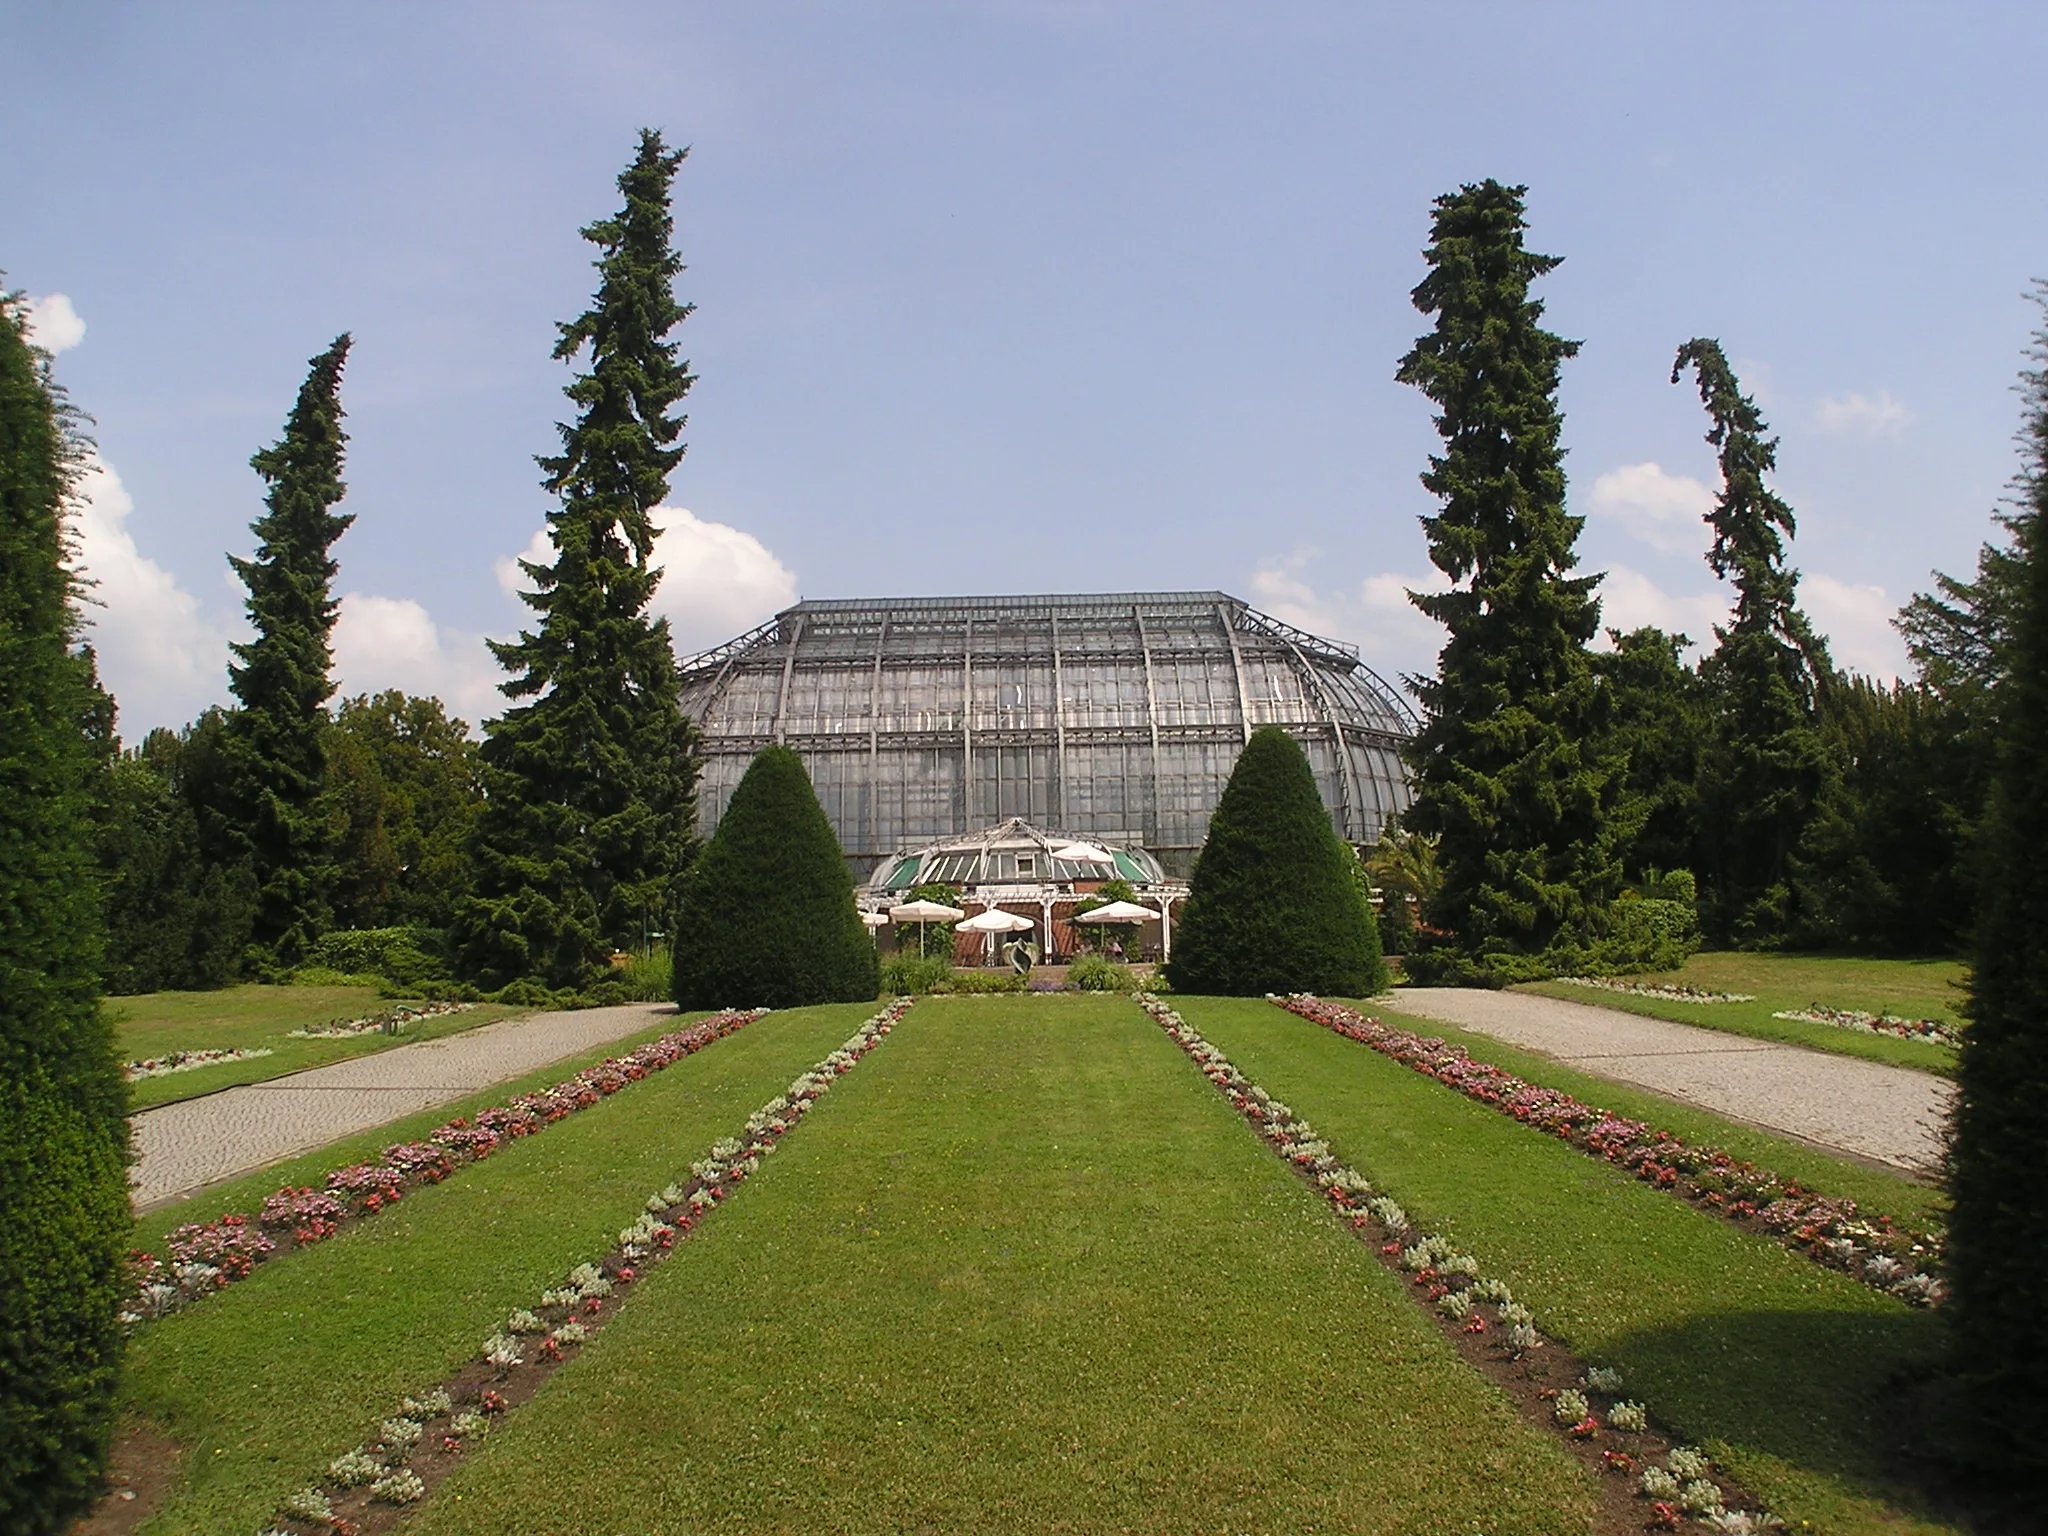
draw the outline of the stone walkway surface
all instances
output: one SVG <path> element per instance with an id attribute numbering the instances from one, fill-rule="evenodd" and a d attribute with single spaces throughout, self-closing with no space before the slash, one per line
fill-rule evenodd
<path id="1" fill-rule="evenodd" d="M 1944 1078 L 1915 1070 L 1525 993 L 1463 989 L 1413 988 L 1381 1000 L 1389 1011 L 1454 1025 L 1550 1056 L 1595 1076 L 1646 1088 L 1736 1120 L 1829 1149 L 1925 1175 L 1938 1167 L 1954 1087 Z"/>
<path id="2" fill-rule="evenodd" d="M 676 1014 L 671 1004 L 635 1004 L 496 1021 L 456 1035 L 397 1048 L 148 1110 L 131 1117 L 138 1160 L 130 1175 L 136 1209 L 147 1210 L 215 1183 L 519 1076 L 655 1026 Z"/>

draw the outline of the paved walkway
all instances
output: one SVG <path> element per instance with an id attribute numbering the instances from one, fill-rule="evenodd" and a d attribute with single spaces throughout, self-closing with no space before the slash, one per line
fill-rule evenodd
<path id="1" fill-rule="evenodd" d="M 131 1118 L 139 1160 L 131 1173 L 136 1208 L 147 1210 L 212 1184 L 516 1077 L 650 1028 L 676 1013 L 670 1005 L 637 1004 L 501 1020 L 468 1031 L 144 1111 Z"/>
<path id="2" fill-rule="evenodd" d="M 1451 1024 L 1547 1055 L 1593 1075 L 1649 1089 L 1739 1121 L 1833 1150 L 1923 1174 L 1937 1168 L 1954 1087 L 1948 1080 L 1910 1069 L 1640 1016 L 1608 1008 L 1523 993 L 1461 989 L 1405 988 L 1383 1002 L 1390 1011 Z"/>

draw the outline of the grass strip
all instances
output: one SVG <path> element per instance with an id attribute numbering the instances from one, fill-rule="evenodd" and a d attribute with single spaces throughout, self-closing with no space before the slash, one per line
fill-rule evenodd
<path id="1" fill-rule="evenodd" d="M 515 1308 L 483 1346 L 480 1357 L 438 1388 L 407 1396 L 379 1425 L 372 1439 L 330 1462 L 324 1485 L 309 1486 L 287 1500 L 280 1512 L 287 1529 L 319 1536 L 378 1509 L 416 1504 L 452 1471 L 465 1451 L 489 1433 L 502 1415 L 530 1399 L 554 1372 L 571 1362 L 623 1304 L 624 1292 L 673 1251 L 675 1243 L 751 1178 L 828 1091 L 887 1036 L 914 1001 L 906 997 L 889 1002 L 837 1048 L 749 1116 L 741 1134 L 720 1139 L 689 1170 L 650 1195 L 636 1219 L 605 1252 L 580 1263 L 527 1307 Z"/>
<path id="2" fill-rule="evenodd" d="M 1951 1532 L 1910 1484 L 1893 1435 L 1899 1392 L 1932 1369 L 1944 1345 L 1938 1315 L 1902 1304 L 1656 1192 L 1614 1167 L 1540 1135 L 1395 1063 L 1257 1000 L 1182 999 L 1181 1011 L 1240 1067 L 1347 1147 L 1362 1171 L 1420 1220 L 1478 1253 L 1580 1358 L 1619 1368 L 1661 1421 L 1696 1442 L 1790 1523 L 1806 1520 L 1836 1536 Z"/>
<path id="3" fill-rule="evenodd" d="M 584 1068 L 541 1090 L 510 1096 L 498 1104 L 444 1122 L 422 1140 L 387 1145 L 377 1159 L 329 1168 L 321 1186 L 282 1186 L 265 1199 L 256 1218 L 241 1211 L 176 1227 L 164 1236 L 168 1261 L 139 1248 L 130 1254 L 135 1294 L 121 1317 L 130 1325 L 163 1317 L 247 1279 L 257 1266 L 333 1237 L 353 1223 L 381 1213 L 413 1190 L 438 1183 L 518 1140 L 529 1137 L 723 1039 L 762 1016 L 765 1010 L 722 1012 Z"/>
<path id="4" fill-rule="evenodd" d="M 1376 1009 L 1360 1000 L 1344 1000 L 1346 1005 L 1374 1014 L 1423 1036 L 1441 1038 L 1463 1049 L 1473 1060 L 1491 1063 L 1532 1083 L 1559 1090 L 1668 1130 L 1687 1141 L 1716 1144 L 1736 1156 L 1774 1169 L 1809 1188 L 1855 1200 L 1863 1209 L 1906 1227 L 1936 1226 L 1945 1220 L 1946 1198 L 1940 1189 L 1892 1168 L 1844 1158 L 1776 1133 L 1731 1121 L 1713 1112 L 1643 1088 L 1593 1076 L 1551 1058 L 1454 1025 L 1400 1013 L 1397 1009 Z"/>
<path id="5" fill-rule="evenodd" d="M 647 1192 L 846 1036 L 873 1005 L 844 1005 L 769 1015 L 721 1044 L 536 1136 L 516 1142 L 461 1179 L 422 1189 L 378 1218 L 285 1264 L 266 1266 L 212 1303 L 142 1329 L 131 1347 L 123 1400 L 130 1411 L 159 1425 L 184 1447 L 182 1482 L 148 1534 L 256 1532 L 283 1498 L 317 1476 L 337 1447 L 356 1443 L 368 1412 L 450 1377 L 506 1315 L 594 1251 L 600 1251 L 640 1212 Z"/>
<path id="6" fill-rule="evenodd" d="M 1965 968 L 1953 959 L 1888 960 L 1857 957 L 1713 951 L 1692 955 L 1678 971 L 1627 977 L 1639 984 L 1690 987 L 1707 992 L 1753 995 L 1749 1003 L 1700 1005 L 1622 996 L 1554 983 L 1535 983 L 1516 989 L 1780 1043 L 1786 1043 L 1952 1076 L 1957 1053 L 1951 1046 L 1862 1033 L 1805 1021 L 1775 1019 L 1772 1014 L 1813 1005 L 1959 1023 Z"/>
<path id="7" fill-rule="evenodd" d="M 304 1039 L 292 1038 L 290 1031 L 383 1013 L 399 1005 L 362 986 L 280 986 L 248 984 L 213 991 L 156 993 L 107 1000 L 105 1007 L 115 1021 L 123 1062 L 164 1057 L 173 1052 L 208 1049 L 265 1049 L 268 1055 L 132 1082 L 129 1107 L 136 1112 L 409 1044 L 464 1032 L 498 1020 L 530 1014 L 531 1008 L 481 1003 L 463 1012 L 411 1023 L 401 1034 Z"/>
<path id="8" fill-rule="evenodd" d="M 631 1532 L 638 1536 L 759 1531 L 1384 1532 L 1584 1536 L 1591 1502 L 1584 1478 L 1559 1446 L 1525 1426 L 1302 1184 L 1246 1138 L 1234 1115 L 1126 999 L 998 997 L 923 1000 L 878 1054 L 751 1183 L 746 1198 L 638 1286 L 631 1306 L 508 1427 L 481 1446 L 408 1528 L 420 1536 L 506 1532 Z"/>
<path id="9" fill-rule="evenodd" d="M 1644 1121 L 1626 1118 L 1560 1090 L 1534 1085 L 1489 1063 L 1477 1061 L 1447 1041 L 1400 1028 L 1342 1005 L 1305 995 L 1272 999 L 1278 1006 L 1376 1052 L 1540 1132 L 1630 1172 L 1635 1178 L 1714 1215 L 1737 1222 L 1910 1305 L 1937 1305 L 1947 1293 L 1940 1276 L 1941 1231 L 1899 1228 L 1887 1216 L 1865 1216 L 1854 1201 L 1817 1194 L 1775 1172 L 1709 1144 L 1693 1143 Z"/>
<path id="10" fill-rule="evenodd" d="M 1755 1536 L 1780 1524 L 1743 1492 L 1721 1483 L 1696 1449 L 1678 1446 L 1649 1422 L 1643 1405 L 1625 1396 L 1622 1374 L 1610 1367 L 1590 1370 L 1538 1332 L 1532 1311 L 1513 1296 L 1512 1288 L 1442 1234 L 1418 1232 L 1398 1203 L 1374 1190 L 1296 1111 L 1248 1078 L 1171 1007 L 1152 996 L 1140 996 L 1139 1003 L 1284 1162 L 1319 1189 L 1362 1240 L 1376 1245 L 1383 1264 L 1408 1274 L 1437 1324 L 1462 1354 L 1512 1395 L 1526 1417 L 1565 1436 L 1588 1472 L 1641 1475 L 1633 1490 L 1651 1501 L 1647 1510 L 1633 1502 L 1627 1489 L 1608 1484 L 1606 1513 L 1610 1524 L 1629 1531 L 1646 1522 L 1650 1528 L 1677 1529 L 1685 1516 L 1714 1522 L 1719 1529 Z"/>

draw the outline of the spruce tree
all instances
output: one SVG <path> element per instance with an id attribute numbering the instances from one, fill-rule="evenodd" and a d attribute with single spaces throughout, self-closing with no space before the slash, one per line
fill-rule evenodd
<path id="1" fill-rule="evenodd" d="M 2048 1485 L 2048 860 L 2048 572 L 2040 553 L 2042 529 L 2048 526 L 2048 324 L 2036 332 L 2025 379 L 2024 463 L 2018 487 L 2025 554 L 2009 638 L 2009 664 L 1997 686 L 1998 749 L 1984 850 L 1983 884 L 1978 908 L 1968 1027 L 1960 1059 L 1949 1176 L 1951 1206 L 1947 1260 L 1953 1295 L 1947 1310 L 1965 1383 L 1966 1444 L 1991 1473 L 2024 1495 Z"/>
<path id="2" fill-rule="evenodd" d="M 1572 577 L 1582 519 L 1567 514 L 1557 400 L 1560 366 L 1578 347 L 1542 327 L 1543 303 L 1530 297 L 1531 283 L 1560 262 L 1525 248 L 1524 189 L 1488 180 L 1436 199 L 1426 279 L 1411 294 L 1416 308 L 1437 322 L 1402 361 L 1397 376 L 1432 400 L 1444 449 L 1421 478 L 1442 509 L 1424 520 L 1432 563 L 1457 585 L 1445 593 L 1411 594 L 1411 601 L 1449 630 L 1434 678 L 1413 680 L 1425 717 L 1411 752 L 1417 799 L 1403 821 L 1410 830 L 1437 835 L 1443 884 L 1425 919 L 1450 936 L 1418 950 L 1408 968 L 1419 979 L 1511 979 L 1547 969 L 1546 951 L 1573 954 L 1596 937 L 1619 880 L 1621 764 L 1603 733 L 1604 701 L 1586 647 L 1598 630 L 1597 576 Z"/>
<path id="3" fill-rule="evenodd" d="M 672 294 L 682 264 L 672 245 L 671 185 L 685 151 L 669 151 L 656 131 L 642 130 L 637 157 L 618 179 L 623 210 L 581 232 L 598 250 L 599 284 L 590 309 L 561 328 L 554 356 L 571 361 L 588 349 L 591 364 L 565 391 L 581 412 L 561 433 L 562 453 L 541 459 L 545 487 L 561 504 L 547 517 L 553 564 L 521 563 L 537 590 L 522 595 L 541 623 L 492 651 L 512 677 L 500 689 L 519 703 L 484 728 L 486 806 L 475 835 L 476 894 L 461 905 L 455 929 L 466 969 L 488 983 L 533 976 L 557 987 L 585 985 L 600 973 L 607 951 L 635 941 L 667 909 L 693 849 L 695 771 L 667 622 L 646 614 L 661 573 L 649 563 L 658 530 L 652 516 L 684 451 L 678 439 L 686 419 L 674 410 L 694 381 L 668 334 L 692 312 Z"/>
<path id="4" fill-rule="evenodd" d="M 1691 870 L 1695 859 L 1698 828 L 1698 767 L 1709 721 L 1700 678 L 1681 658 L 1689 637 L 1645 626 L 1631 632 L 1607 631 L 1612 649 L 1593 658 L 1594 669 L 1609 691 L 1609 738 L 1627 766 L 1625 783 L 1634 833 L 1624 852 L 1624 867 L 1631 877 L 1646 878 L 1649 871 Z"/>
<path id="5" fill-rule="evenodd" d="M 297 965 L 330 922 L 335 849 L 322 796 L 325 785 L 323 743 L 330 724 L 324 706 L 333 692 L 331 636 L 338 605 L 330 590 L 337 568 L 330 549 L 354 518 L 329 510 L 343 498 L 340 384 L 351 338 L 344 334 L 312 361 L 279 443 L 252 456 L 251 465 L 268 486 L 265 515 L 251 525 L 259 543 L 253 559 L 229 558 L 248 590 L 246 608 L 256 634 L 252 641 L 234 645 L 229 685 L 243 707 L 228 717 L 226 834 L 244 846 L 258 886 L 251 947 L 260 968 Z"/>
<path id="6" fill-rule="evenodd" d="M 1241 753 L 1213 815 L 1191 878 L 1190 896 L 1176 924 L 1168 977 L 1177 993 L 1248 996 L 1305 991 L 1340 997 L 1370 997 L 1388 982 L 1376 924 L 1357 873 L 1357 858 L 1336 833 L 1301 746 L 1279 726 L 1257 729 Z"/>
<path id="7" fill-rule="evenodd" d="M 0 1529 L 29 1536 L 66 1530 L 96 1486 L 114 1424 L 114 1391 L 124 1337 L 118 1318 L 131 1218 L 125 1172 L 127 1093 L 97 989 L 103 939 L 93 861 L 96 755 L 90 732 L 99 710 L 86 657 L 74 649 L 78 626 L 75 581 L 66 568 L 66 511 L 84 446 L 44 355 L 27 342 L 22 299 L 0 294 Z"/>
<path id="8" fill-rule="evenodd" d="M 1734 584 L 1737 608 L 1728 626 L 1716 628 L 1717 647 L 1700 668 L 1713 719 L 1701 765 L 1699 808 L 1703 921 L 1711 938 L 1745 944 L 1781 942 L 1796 924 L 1792 858 L 1835 769 L 1833 757 L 1818 718 L 1819 693 L 1831 674 L 1825 647 L 1797 606 L 1798 573 L 1786 564 L 1784 542 L 1796 531 L 1793 511 L 1764 481 L 1775 468 L 1776 444 L 1754 402 L 1743 394 L 1717 340 L 1697 338 L 1679 347 L 1672 374 L 1674 384 L 1692 366 L 1712 425 L 1705 439 L 1717 449 L 1723 489 L 1708 519 L 1715 537 L 1707 559 L 1716 575 Z"/>
<path id="9" fill-rule="evenodd" d="M 676 1000 L 683 1009 L 762 1006 L 781 1008 L 873 999 L 880 989 L 876 946 L 857 912 L 850 869 L 797 753 L 773 746 L 755 757 L 683 887 L 671 933 Z"/>

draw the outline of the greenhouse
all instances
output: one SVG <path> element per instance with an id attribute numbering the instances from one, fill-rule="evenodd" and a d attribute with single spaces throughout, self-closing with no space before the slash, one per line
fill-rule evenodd
<path id="1" fill-rule="evenodd" d="M 1355 648 L 1297 630 L 1222 592 L 803 601 L 760 627 L 682 664 L 683 706 L 701 732 L 700 824 L 708 836 L 753 754 L 773 743 L 799 752 L 850 862 L 863 878 L 887 857 L 1014 818 L 1102 842 L 1150 850 L 1170 876 L 1187 873 L 1240 749 L 1257 726 L 1279 724 L 1304 745 L 1337 831 L 1355 846 L 1370 845 L 1410 798 L 1399 755 L 1416 722 L 1397 691 L 1361 662 Z"/>

